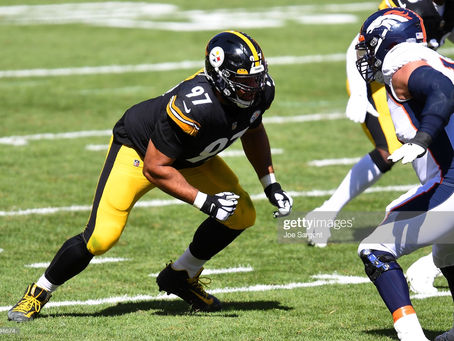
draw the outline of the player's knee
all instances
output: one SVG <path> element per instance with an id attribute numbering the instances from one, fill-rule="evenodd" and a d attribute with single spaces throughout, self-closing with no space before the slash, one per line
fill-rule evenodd
<path id="1" fill-rule="evenodd" d="M 365 268 L 365 272 L 372 282 L 374 282 L 380 277 L 382 273 L 392 270 L 402 270 L 395 257 L 395 256 L 390 253 L 385 251 L 366 249 L 362 249 L 359 253 L 359 255 L 364 264 Z"/>
<path id="2" fill-rule="evenodd" d="M 102 234 L 98 234 L 94 233 L 90 238 L 87 243 L 87 247 L 88 251 L 94 255 L 99 255 L 103 254 L 113 247 L 113 245 L 117 242 L 119 238 L 115 236 L 111 236 Z"/>
<path id="3" fill-rule="evenodd" d="M 235 211 L 233 215 L 223 223 L 231 229 L 242 230 L 254 225 L 256 217 L 256 212 L 252 201 L 250 197 L 246 191 L 242 191 L 239 193 L 237 193 L 240 197 L 238 204 Z"/>
<path id="4" fill-rule="evenodd" d="M 391 169 L 393 165 L 393 163 L 389 160 L 387 158 L 390 154 L 385 150 L 380 150 L 376 148 L 370 152 L 369 155 L 370 156 L 372 160 L 382 173 L 385 173 Z"/>

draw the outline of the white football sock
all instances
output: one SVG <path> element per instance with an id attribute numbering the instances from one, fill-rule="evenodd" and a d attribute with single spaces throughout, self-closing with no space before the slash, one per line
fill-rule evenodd
<path id="1" fill-rule="evenodd" d="M 188 273 L 190 278 L 194 277 L 200 270 L 203 266 L 205 264 L 206 260 L 202 260 L 197 258 L 193 256 L 188 247 L 185 252 L 172 264 L 172 267 L 176 270 L 187 270 Z"/>
<path id="2" fill-rule="evenodd" d="M 55 285 L 48 281 L 44 274 L 39 278 L 39 279 L 37 283 L 35 284 L 39 287 L 51 293 L 55 291 L 59 286 L 60 285 Z"/>
<path id="3" fill-rule="evenodd" d="M 324 202 L 320 209 L 326 211 L 338 212 L 350 201 L 366 189 L 374 184 L 381 176 L 383 174 L 371 158 L 369 154 L 366 154 L 363 158 L 354 165 L 330 198 Z"/>
<path id="4" fill-rule="evenodd" d="M 394 327 L 397 333 L 400 340 L 407 341 L 423 341 L 428 340 L 425 335 L 419 322 L 416 313 L 403 316 L 394 323 Z"/>

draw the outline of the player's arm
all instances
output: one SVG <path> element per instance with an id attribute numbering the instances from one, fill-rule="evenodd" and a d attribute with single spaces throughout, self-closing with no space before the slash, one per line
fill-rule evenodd
<path id="1" fill-rule="evenodd" d="M 274 217 L 284 216 L 290 214 L 293 202 L 292 198 L 287 193 L 283 191 L 280 185 L 276 180 L 272 163 L 272 161 L 269 140 L 262 122 L 261 124 L 255 128 L 249 129 L 241 138 L 243 149 L 248 159 L 258 176 L 269 200 L 274 206 L 278 207 L 278 211 L 274 213 Z"/>
<path id="2" fill-rule="evenodd" d="M 150 139 L 147 149 L 144 160 L 143 174 L 150 182 L 163 191 L 178 199 L 193 205 L 206 214 L 221 221 L 225 220 L 234 213 L 238 202 L 237 200 L 239 197 L 233 193 L 228 192 L 224 192 L 213 195 L 206 194 L 200 191 L 188 183 L 181 173 L 176 169 L 172 165 L 175 159 L 168 157 L 157 149 Z"/>
<path id="3" fill-rule="evenodd" d="M 420 126 L 414 138 L 393 153 L 389 158 L 395 162 L 401 159 L 403 163 L 407 163 L 423 155 L 432 141 L 445 126 L 454 110 L 454 86 L 449 78 L 444 75 L 430 66 L 423 60 L 408 63 L 398 70 L 392 77 L 392 84 L 395 94 L 400 100 L 417 99 L 425 103 L 422 113 L 421 112 Z"/>
<path id="4" fill-rule="evenodd" d="M 168 157 L 157 149 L 150 139 L 144 160 L 143 174 L 150 182 L 160 189 L 168 194 L 185 202 L 192 204 L 196 197 L 198 190 L 189 184 L 179 171 L 172 166 L 175 159 Z"/>

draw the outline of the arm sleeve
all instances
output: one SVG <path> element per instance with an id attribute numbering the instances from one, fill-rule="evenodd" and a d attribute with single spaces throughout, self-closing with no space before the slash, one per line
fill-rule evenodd
<path id="1" fill-rule="evenodd" d="M 454 111 L 454 86 L 450 79 L 438 71 L 429 66 L 421 66 L 413 71 L 408 81 L 408 89 L 413 98 L 417 100 L 421 99 L 425 101 L 424 107 L 421 114 L 419 131 L 427 133 L 434 139 L 448 122 L 451 115 Z"/>

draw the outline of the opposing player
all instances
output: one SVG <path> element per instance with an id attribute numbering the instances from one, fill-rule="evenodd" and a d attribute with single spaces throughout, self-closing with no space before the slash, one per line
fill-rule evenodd
<path id="1" fill-rule="evenodd" d="M 93 257 L 107 252 L 120 238 L 133 205 L 147 192 L 156 187 L 209 215 L 198 227 L 188 248 L 176 261 L 168 264 L 160 273 L 156 280 L 160 290 L 177 295 L 191 305 L 194 310 L 213 311 L 221 309 L 220 300 L 205 291 L 199 281 L 204 263 L 218 253 L 255 222 L 255 209 L 247 192 L 242 188 L 236 175 L 217 154 L 232 144 L 235 140 L 240 139 L 245 153 L 256 172 L 271 203 L 278 207 L 275 216 L 290 214 L 293 200 L 281 188 L 274 174 L 268 138 L 261 117 L 274 100 L 275 86 L 268 72 L 267 64 L 260 46 L 247 34 L 235 31 L 225 31 L 213 37 L 206 47 L 205 68 L 185 80 L 161 96 L 139 103 L 128 109 L 115 126 L 106 160 L 99 179 L 89 220 L 84 231 L 66 241 L 57 253 L 50 265 L 36 283 L 29 285 L 23 297 L 8 313 L 8 319 L 19 322 L 33 320 L 58 287 L 85 269 Z"/>
<path id="2" fill-rule="evenodd" d="M 397 140 L 386 99 L 386 91 L 383 84 L 375 81 L 366 84 L 356 69 L 356 56 L 355 47 L 358 37 L 356 36 L 348 48 L 346 56 L 346 65 L 348 88 L 350 95 L 346 110 L 346 116 L 355 122 L 361 123 L 363 130 L 374 146 L 373 150 L 361 158 L 350 170 L 329 199 L 311 213 L 307 218 L 335 219 L 344 206 L 369 187 L 373 185 L 383 174 L 392 169 L 393 162 L 387 158 L 391 153 L 401 146 L 401 143 Z M 435 49 L 444 44 L 445 40 L 454 28 L 454 1 L 435 0 L 384 0 L 379 4 L 379 9 L 403 7 L 413 10 L 423 18 L 428 38 L 428 46 Z M 331 234 L 328 228 L 309 235 L 317 236 L 308 240 L 310 246 L 325 247 Z M 415 275 L 415 280 L 419 280 Z"/>
<path id="3" fill-rule="evenodd" d="M 420 325 L 410 299 L 408 286 L 402 270 L 397 261 L 398 258 L 424 246 L 433 245 L 433 259 L 447 279 L 454 296 L 454 247 L 450 242 L 454 241 L 454 154 L 452 142 L 454 138 L 454 124 L 450 121 L 454 108 L 454 63 L 426 46 L 427 38 L 422 19 L 415 13 L 406 9 L 397 8 L 378 11 L 369 17 L 362 26 L 356 48 L 358 57 L 357 67 L 366 82 L 379 81 L 385 84 L 388 96 L 388 103 L 397 136 L 404 144 L 389 157 L 392 162 L 413 163 L 414 168 L 423 184 L 409 191 L 388 205 L 386 218 L 374 231 L 359 244 L 358 253 L 365 266 L 366 273 L 374 284 L 393 317 L 395 329 L 400 340 L 427 340 Z M 439 170 L 436 174 L 426 172 L 428 164 L 437 166 Z M 451 331 L 436 339 L 447 340 L 454 336 Z"/>

